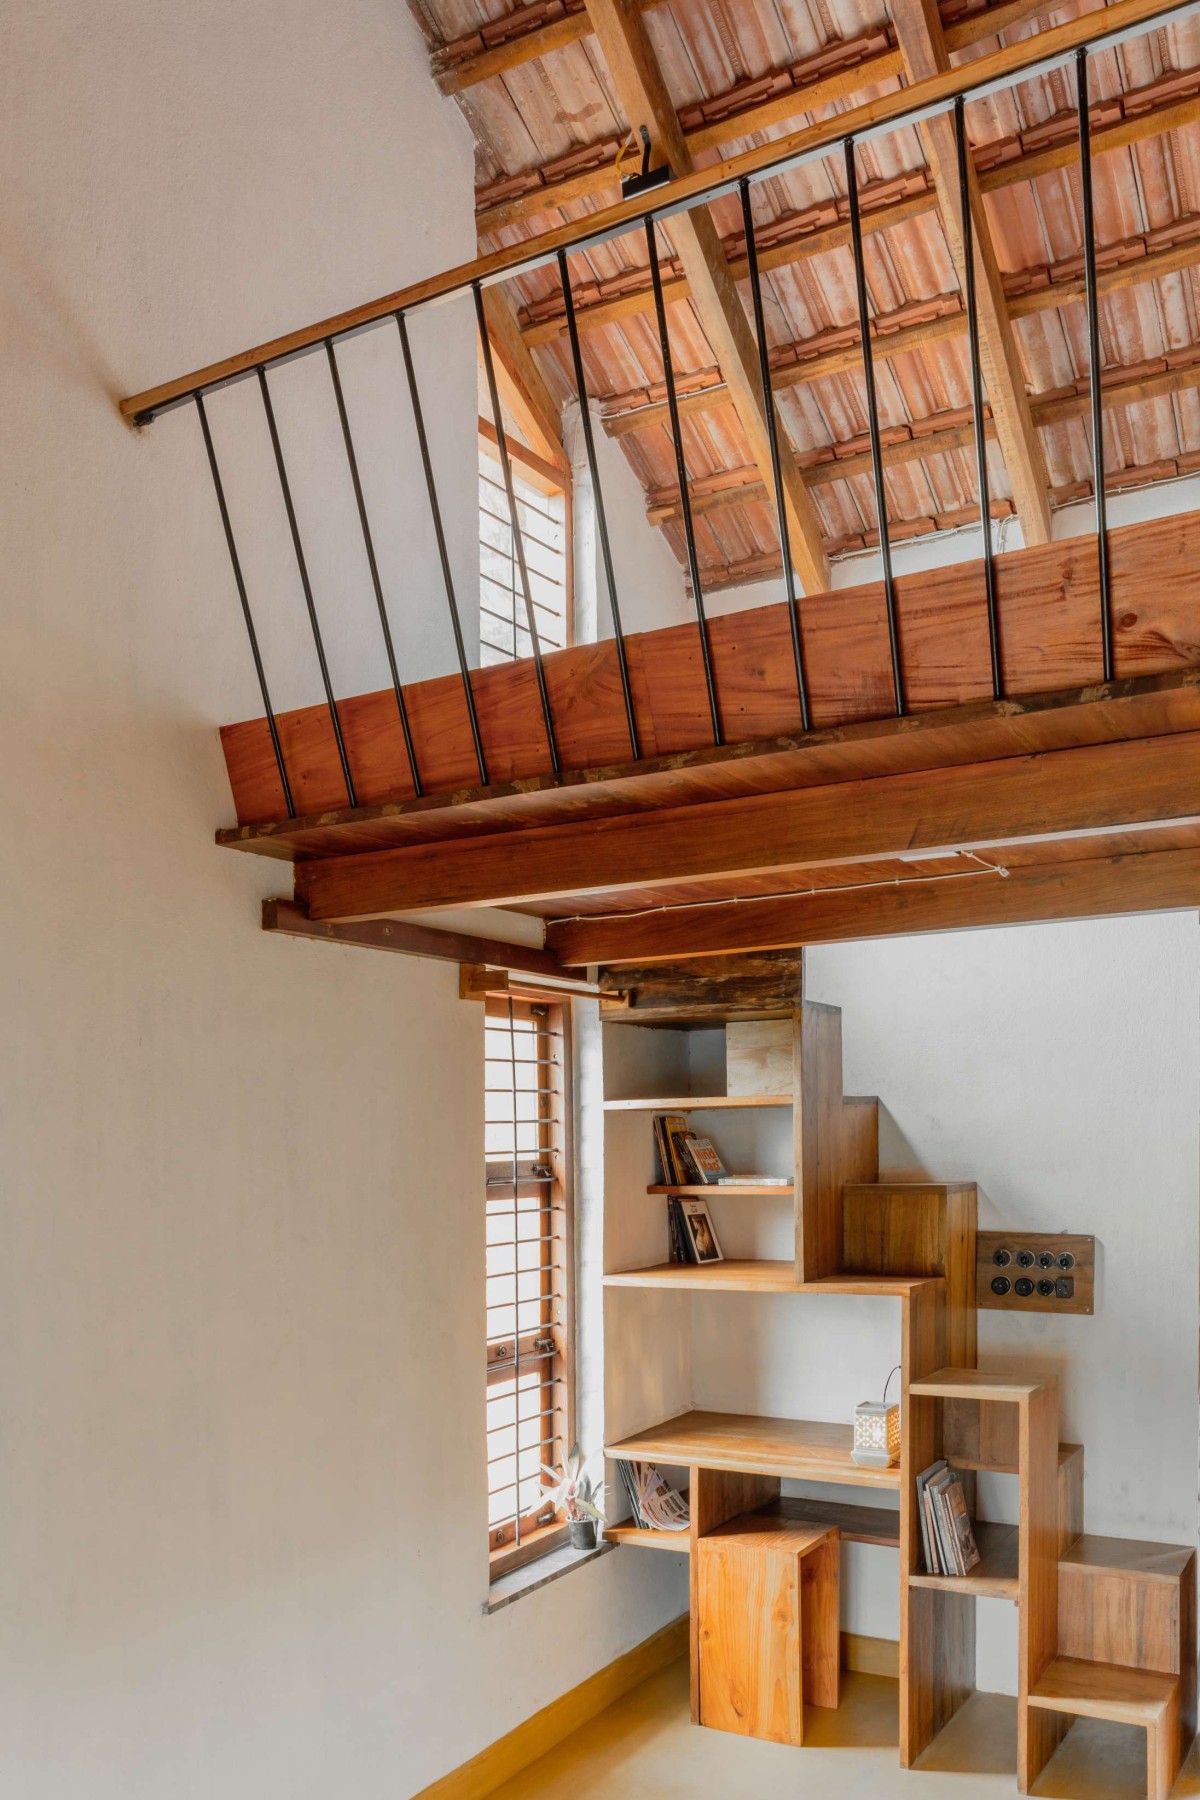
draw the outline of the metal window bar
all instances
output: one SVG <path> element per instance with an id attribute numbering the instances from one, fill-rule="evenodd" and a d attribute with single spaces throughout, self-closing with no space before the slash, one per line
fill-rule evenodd
<path id="1" fill-rule="evenodd" d="M 591 484 L 593 504 L 614 629 L 614 635 L 633 760 L 640 759 L 640 742 L 631 685 L 603 494 L 600 479 L 573 298 L 573 293 L 565 250 L 559 249 L 557 257 L 560 282 L 564 298 L 565 316 L 580 411 L 580 417 Z"/>
<path id="2" fill-rule="evenodd" d="M 407 755 L 416 795 L 421 796 L 423 791 L 407 709 L 400 680 L 392 635 L 360 478 L 357 456 L 355 451 L 333 339 L 326 340 L 329 369 L 373 588 L 374 592 Z"/>
<path id="3" fill-rule="evenodd" d="M 202 394 L 196 392 L 195 403 L 218 506 L 265 712 L 288 817 L 295 819 L 296 812 L 275 713 L 271 701 L 258 640 L 225 496 L 223 485 Z"/>
<path id="4" fill-rule="evenodd" d="M 799 619 L 795 575 L 791 554 L 790 534 L 783 480 L 777 417 L 772 383 L 749 182 L 744 176 L 739 183 L 746 251 L 748 278 L 751 292 L 755 332 L 757 338 L 764 413 L 766 421 L 786 598 L 788 607 L 802 730 L 807 731 L 810 727 L 807 687 Z"/>
<path id="5" fill-rule="evenodd" d="M 451 568 L 424 423 L 423 411 L 413 363 L 405 316 L 401 310 L 394 314 L 399 332 L 408 388 L 447 601 L 481 784 L 487 787 L 489 778 Z"/>
<path id="6" fill-rule="evenodd" d="M 954 104 L 954 122 L 959 183 L 963 256 L 964 296 L 968 327 L 973 429 L 981 523 L 990 656 L 994 699 L 1003 699 L 1003 685 L 987 458 L 974 251 L 974 225 L 971 201 L 970 164 L 965 122 L 965 102 L 960 94 Z"/>
<path id="7" fill-rule="evenodd" d="M 512 1403 L 488 1413 L 489 1443 L 502 1431 L 516 1440 L 516 1448 L 489 1457 L 489 1542 L 500 1555 L 517 1554 L 529 1531 L 545 1525 L 547 1503 L 542 1492 L 540 1466 L 558 1460 L 567 1446 L 556 1446 L 556 1394 L 562 1379 L 555 1312 L 564 1303 L 569 1272 L 561 1265 L 562 1239 L 551 1223 L 562 1207 L 554 1200 L 553 1134 L 560 1125 L 561 1086 L 550 1080 L 550 1071 L 561 1067 L 550 1046 L 564 1037 L 541 1007 L 508 999 L 488 1005 L 485 1028 L 485 1091 L 487 1095 L 486 1200 L 488 1257 L 487 1374 L 491 1407 L 501 1387 Z M 533 1445 L 527 1440 L 534 1425 L 540 1429 Z"/>
<path id="8" fill-rule="evenodd" d="M 334 695 L 321 632 L 308 572 L 265 369 L 259 367 L 258 380 L 299 574 L 346 788 L 349 805 L 354 808 L 357 802 L 337 705 Z"/>
<path id="9" fill-rule="evenodd" d="M 1099 331 L 1093 179 L 1089 107 L 1088 50 L 1083 46 L 1075 52 L 1087 328 L 1089 351 L 1089 383 L 1092 449 L 1098 551 L 1103 675 L 1105 683 L 1114 680 L 1114 662 L 1111 605 L 1111 582 L 1103 435 L 1102 363 Z"/>
<path id="10" fill-rule="evenodd" d="M 511 463 L 499 399 L 489 332 L 487 326 L 481 285 L 477 280 L 473 285 L 479 339 L 492 417 L 509 509 L 515 554 L 519 568 L 539 693 L 552 769 L 556 776 L 562 771 L 533 606 L 514 489 Z"/>
<path id="11" fill-rule="evenodd" d="M 898 636 L 894 582 L 887 516 L 887 507 L 869 316 L 855 155 L 855 139 L 849 136 L 843 141 L 852 246 L 863 357 L 871 456 L 885 594 L 885 600 L 897 715 L 904 715 L 905 705 Z"/>
<path id="12" fill-rule="evenodd" d="M 688 476 L 682 442 L 679 413 L 653 217 L 647 215 L 645 223 L 645 232 L 675 459 L 689 571 L 698 618 L 702 658 L 715 742 L 719 746 L 724 742 L 712 662 L 708 625 L 705 611 L 694 532 Z"/>

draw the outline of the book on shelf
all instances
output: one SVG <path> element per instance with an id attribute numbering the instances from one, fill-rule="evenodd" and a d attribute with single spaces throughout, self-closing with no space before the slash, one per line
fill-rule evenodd
<path id="1" fill-rule="evenodd" d="M 720 1186 L 750 1186 L 791 1188 L 793 1184 L 792 1178 L 788 1176 L 775 1176 L 750 1173 L 752 1174 L 726 1174 L 718 1178 L 715 1185 Z"/>
<path id="2" fill-rule="evenodd" d="M 916 1477 L 918 1512 L 926 1574 L 963 1577 L 981 1561 L 974 1534 L 961 1477 L 942 1459 Z"/>
<path id="3" fill-rule="evenodd" d="M 674 1264 L 682 1264 L 691 1260 L 684 1231 L 679 1201 L 674 1195 L 667 1199 L 669 1250 L 669 1261 Z"/>
<path id="4" fill-rule="evenodd" d="M 725 1260 L 705 1199 L 685 1199 L 671 1194 L 667 1200 L 669 1261 L 674 1264 L 703 1265 Z"/>
<path id="5" fill-rule="evenodd" d="M 683 1148 L 698 1177 L 698 1184 L 717 1185 L 726 1174 L 724 1165 L 710 1138 L 688 1135 L 683 1141 Z"/>
<path id="6" fill-rule="evenodd" d="M 683 1186 L 696 1184 L 699 1178 L 687 1157 L 685 1142 L 690 1133 L 686 1115 L 666 1113 L 653 1115 L 653 1126 L 663 1185 L 677 1184 Z"/>
<path id="7" fill-rule="evenodd" d="M 653 1464 L 621 1461 L 618 1466 L 629 1498 L 634 1520 L 639 1529 L 681 1532 L 688 1531 L 690 1520 L 688 1506 L 682 1495 L 668 1485 Z"/>

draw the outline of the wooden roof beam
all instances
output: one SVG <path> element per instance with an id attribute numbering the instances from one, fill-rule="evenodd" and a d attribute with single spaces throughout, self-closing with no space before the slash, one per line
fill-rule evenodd
<path id="1" fill-rule="evenodd" d="M 1131 254 L 1129 245 L 1111 246 L 1101 251 L 1097 287 L 1101 296 L 1160 278 L 1200 264 L 1200 234 L 1140 254 Z M 772 386 L 782 388 L 844 372 L 861 364 L 861 350 L 856 337 L 844 333 L 845 341 L 828 350 L 818 350 L 813 340 L 799 342 L 776 351 L 791 358 L 772 369 Z M 965 313 L 953 310 L 907 326 L 872 333 L 872 352 L 877 361 L 924 348 L 966 331 Z M 1084 280 L 1081 272 L 1015 290 L 1007 300 L 1010 318 L 1021 318 L 1084 300 Z M 606 432 L 613 437 L 663 423 L 667 416 L 665 402 L 653 402 L 602 416 Z M 730 403 L 724 384 L 714 383 L 678 396 L 681 414 L 707 411 Z"/>
<path id="2" fill-rule="evenodd" d="M 998 761 L 773 793 L 374 853 L 301 863 L 296 869 L 296 896 L 314 919 L 340 919 L 451 906 L 500 906 L 595 892 L 613 892 L 904 855 L 916 851 L 983 849 L 995 844 L 1199 818 L 1195 779 L 1200 733 L 1179 733 L 1166 737 L 1096 745 Z"/>
<path id="3" fill-rule="evenodd" d="M 694 309 L 720 369 L 732 403 L 764 481 L 771 481 L 771 448 L 766 407 L 775 405 L 771 394 L 762 394 L 756 345 L 708 206 L 673 216 L 669 230 L 690 285 Z M 626 0 L 587 0 L 589 16 L 632 130 L 646 129 L 657 157 L 668 162 L 674 174 L 692 173 L 692 161 L 641 19 Z M 789 460 L 782 477 L 793 561 L 805 591 L 814 592 L 829 586 L 829 569 L 817 510 L 794 463 Z M 775 426 L 787 442 L 781 420 Z"/>
<path id="4" fill-rule="evenodd" d="M 570 486 L 571 462 L 564 446 L 560 412 L 522 336 L 514 310 L 503 290 L 495 286 L 483 290 L 484 311 L 500 398 L 532 449 L 559 472 L 566 486 Z"/>
<path id="5" fill-rule="evenodd" d="M 1008 312 L 1002 278 L 976 173 L 967 163 L 968 205 L 972 230 L 980 365 L 1025 545 L 1048 543 L 1051 529 L 1047 471 L 1030 406 L 1024 372 Z M 952 118 L 942 114 L 920 126 L 922 142 L 934 180 L 945 237 L 964 293 L 966 282 L 966 224 L 960 188 L 955 130 Z M 934 0 L 890 0 L 892 17 L 910 81 L 918 81 L 950 69 L 950 55 Z"/>
<path id="6" fill-rule="evenodd" d="M 1106 370 L 1101 395 L 1105 410 L 1194 390 L 1200 386 L 1200 357 L 1193 363 L 1149 372 L 1143 364 L 1135 370 Z M 910 436 L 884 442 L 882 449 L 885 466 L 895 466 L 964 448 L 972 443 L 973 429 L 969 415 L 952 424 L 930 429 L 932 420 L 914 421 Z M 692 485 L 692 511 L 702 513 L 721 506 L 765 496 L 756 468 L 746 465 Z M 871 474 L 869 451 L 827 454 L 802 466 L 810 488 Z M 1038 429 L 1089 416 L 1090 394 L 1085 390 L 1068 394 L 1057 393 L 1030 397 L 1033 422 Z M 646 515 L 651 524 L 660 525 L 678 520 L 681 509 L 674 487 L 649 490 Z M 987 435 L 994 439 L 996 432 L 990 413 L 984 422 Z"/>
<path id="7" fill-rule="evenodd" d="M 1158 82 L 1123 97 L 1138 109 L 1124 118 L 1096 124 L 1092 133 L 1093 156 L 1128 148 L 1195 122 L 1197 97 L 1177 98 L 1178 71 L 1171 71 Z M 759 247 L 759 266 L 763 273 L 849 245 L 849 224 L 844 217 L 833 223 L 820 223 L 829 213 L 827 204 L 791 219 L 787 230 Z M 1078 138 L 1073 134 L 1063 141 L 1008 157 L 978 170 L 979 188 L 985 195 L 1074 165 L 1078 158 Z M 894 179 L 866 185 L 860 191 L 864 235 L 886 230 L 937 210 L 939 198 L 926 170 L 913 170 L 911 178 L 930 180 L 927 190 L 879 200 L 875 195 L 895 193 Z M 652 309 L 651 289 L 645 284 L 591 300 L 577 299 L 577 322 L 581 330 L 596 329 Z M 566 329 L 561 311 L 534 315 L 522 314 L 522 334 L 531 346 L 554 340 Z M 747 267 L 739 238 L 727 241 L 724 246 L 735 280 L 745 279 Z M 689 291 L 685 276 L 664 279 L 664 296 L 669 303 L 686 299 Z M 1162 89 L 1166 97 L 1153 102 L 1155 89 Z"/>
<path id="8" fill-rule="evenodd" d="M 857 38 L 826 44 L 817 56 L 771 71 L 779 80 L 791 79 L 790 89 L 738 104 L 743 89 L 757 96 L 762 80 L 749 81 L 686 109 L 683 127 L 692 155 L 773 127 L 865 89 L 901 76 L 904 58 L 883 30 L 874 29 Z M 487 188 L 480 189 L 476 228 L 483 235 L 552 209 L 617 188 L 613 152 L 585 168 L 575 167 L 561 177 L 490 201 Z M 544 38 L 532 31 L 449 66 L 434 58 L 434 75 L 443 92 L 455 92 L 587 35 L 591 26 L 576 12 L 543 26 Z M 970 14 L 946 28 L 946 40 L 954 53 L 1050 10 L 1054 0 L 1009 0 Z M 634 0 L 636 10 L 645 11 L 662 0 Z"/>
<path id="9" fill-rule="evenodd" d="M 546 937 L 564 964 L 642 965 L 688 957 L 715 956 L 941 931 L 1200 907 L 1200 851 L 1178 849 L 1082 858 L 1077 861 L 1010 867 L 1005 878 L 980 872 L 978 879 L 913 876 L 896 885 L 853 888 L 852 874 L 846 888 L 705 907 L 679 906 L 640 918 L 611 917 L 551 922 Z"/>

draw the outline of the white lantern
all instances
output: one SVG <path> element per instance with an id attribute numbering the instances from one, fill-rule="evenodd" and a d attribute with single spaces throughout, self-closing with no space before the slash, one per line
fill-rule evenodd
<path id="1" fill-rule="evenodd" d="M 885 1386 L 883 1399 L 879 1401 L 863 1401 L 855 1410 L 852 1460 L 856 1465 L 879 1468 L 888 1468 L 898 1462 L 900 1451 L 900 1407 L 898 1403 L 887 1404 L 887 1388 L 897 1370 L 893 1370 Z"/>

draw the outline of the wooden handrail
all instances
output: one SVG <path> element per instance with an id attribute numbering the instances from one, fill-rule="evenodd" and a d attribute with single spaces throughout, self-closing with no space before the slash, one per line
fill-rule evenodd
<path id="1" fill-rule="evenodd" d="M 919 114 L 941 110 L 958 95 L 977 96 L 982 91 L 1046 69 L 1084 44 L 1104 44 L 1200 11 L 1200 0 L 1115 0 L 1103 12 L 1087 14 L 957 68 L 943 71 L 892 94 L 865 103 L 830 121 L 821 122 L 676 179 L 657 191 L 649 207 L 643 197 L 623 201 L 594 215 L 489 254 L 120 401 L 119 410 L 126 420 L 140 425 L 195 395 L 243 378 L 259 367 L 311 351 L 330 338 L 352 334 L 392 315 L 459 294 L 476 282 L 487 283 L 536 268 L 552 258 L 558 249 L 579 249 L 617 235 L 650 215 L 661 218 L 703 202 L 732 187 L 741 176 L 751 177 L 824 154 L 850 136 L 859 137 L 914 120 Z"/>

